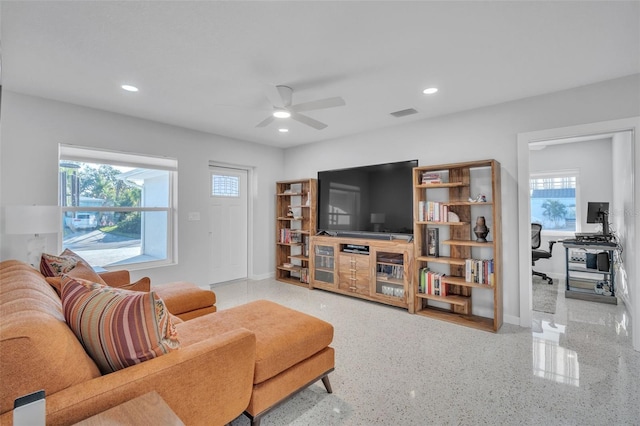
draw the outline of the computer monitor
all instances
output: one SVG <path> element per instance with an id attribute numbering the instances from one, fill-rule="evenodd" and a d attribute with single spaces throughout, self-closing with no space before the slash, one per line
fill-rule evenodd
<path id="1" fill-rule="evenodd" d="M 607 202 L 588 202 L 587 211 L 587 216 L 586 223 L 602 223 L 602 234 L 608 237 L 609 233 L 608 223 L 609 203 Z"/>

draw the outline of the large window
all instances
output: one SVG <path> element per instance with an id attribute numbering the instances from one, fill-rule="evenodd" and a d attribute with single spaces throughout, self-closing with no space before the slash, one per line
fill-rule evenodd
<path id="1" fill-rule="evenodd" d="M 542 224 L 544 231 L 555 231 L 576 232 L 579 221 L 578 195 L 578 171 L 563 171 L 561 172 L 549 172 L 532 174 L 530 178 L 531 221 Z"/>
<path id="2" fill-rule="evenodd" d="M 173 159 L 152 157 L 60 145 L 59 196 L 62 213 L 63 248 L 69 248 L 84 258 L 93 266 L 104 267 L 148 263 L 161 264 L 173 262 L 175 196 L 174 192 L 178 163 Z"/>

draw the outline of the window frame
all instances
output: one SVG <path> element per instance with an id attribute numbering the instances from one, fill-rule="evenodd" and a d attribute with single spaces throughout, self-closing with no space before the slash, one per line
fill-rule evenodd
<path id="1" fill-rule="evenodd" d="M 564 169 L 562 170 L 548 170 L 544 171 L 530 172 L 529 179 L 529 204 L 531 207 L 531 182 L 533 179 L 556 178 L 575 177 L 576 184 L 575 185 L 575 216 L 576 227 L 574 231 L 550 229 L 542 227 L 541 235 L 546 236 L 573 237 L 576 232 L 581 232 L 582 207 L 580 201 L 580 174 L 578 169 Z M 531 211 L 530 213 L 530 222 L 531 220 Z"/>
<path id="2" fill-rule="evenodd" d="M 125 267 L 129 270 L 138 270 L 177 264 L 177 204 L 178 196 L 177 192 L 178 166 L 177 159 L 166 157 L 158 157 L 145 154 L 137 154 L 64 144 L 59 144 L 58 171 L 62 161 L 68 161 L 155 170 L 161 170 L 169 172 L 168 177 L 168 198 L 166 207 L 117 207 L 109 206 L 105 207 L 91 206 L 62 206 L 61 197 L 61 181 L 58 182 L 58 198 L 63 218 L 66 212 L 138 212 L 142 213 L 151 212 L 166 212 L 167 218 L 166 239 L 167 243 L 165 259 L 148 261 L 142 261 L 112 265 L 102 265 L 98 267 L 108 270 L 117 270 Z M 61 235 L 64 235 L 64 222 L 61 220 Z M 60 246 L 64 245 L 63 238 L 60 238 Z"/>

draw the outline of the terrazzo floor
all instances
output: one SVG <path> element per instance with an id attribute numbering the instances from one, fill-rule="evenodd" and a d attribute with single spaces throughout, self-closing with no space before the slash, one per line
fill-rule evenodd
<path id="1" fill-rule="evenodd" d="M 497 335 L 410 314 L 405 310 L 351 298 L 319 290 L 310 290 L 269 279 L 258 281 L 239 281 L 211 286 L 217 295 L 217 309 L 224 309 L 258 299 L 268 299 L 331 322 L 335 328 L 336 369 L 329 375 L 334 394 L 327 394 L 321 382 L 314 384 L 264 417 L 261 425 L 602 425 L 640 425 L 640 353 L 632 350 L 629 316 L 622 303 L 617 306 L 564 298 L 563 292 L 559 291 L 555 314 L 534 312 L 531 330 L 505 323 Z M 232 426 L 250 425 L 248 417 L 240 416 L 232 422 Z"/>

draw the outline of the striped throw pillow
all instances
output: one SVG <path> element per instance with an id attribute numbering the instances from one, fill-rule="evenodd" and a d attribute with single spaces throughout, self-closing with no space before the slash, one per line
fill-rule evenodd
<path id="1" fill-rule="evenodd" d="M 104 375 L 148 360 L 160 356 L 178 348 L 179 344 L 176 331 L 164 302 L 153 292 L 139 292 L 110 287 L 82 279 L 64 276 L 62 282 L 62 302 L 65 320 Z"/>

